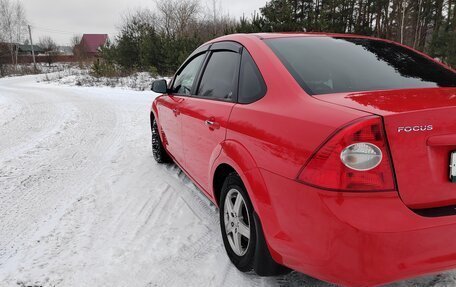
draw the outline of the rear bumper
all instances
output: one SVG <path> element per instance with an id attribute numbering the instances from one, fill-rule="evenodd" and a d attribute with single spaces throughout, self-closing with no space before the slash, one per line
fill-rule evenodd
<path id="1" fill-rule="evenodd" d="M 291 268 L 322 280 L 348 286 L 367 286 L 378 285 L 420 275 L 456 268 L 456 216 L 433 218 L 422 217 L 414 213 L 405 206 L 396 192 L 366 193 L 343 193 L 324 191 L 295 182 L 267 171 L 261 170 L 270 198 L 269 204 L 261 206 L 260 214 L 267 240 L 275 260 Z"/>

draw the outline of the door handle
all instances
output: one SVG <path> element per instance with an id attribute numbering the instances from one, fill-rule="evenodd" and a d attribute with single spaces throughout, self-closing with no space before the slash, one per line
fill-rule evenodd
<path id="1" fill-rule="evenodd" d="M 205 121 L 205 125 L 209 127 L 209 129 L 214 130 L 214 129 L 218 129 L 220 128 L 220 124 L 219 124 L 211 119 Z"/>
<path id="2" fill-rule="evenodd" d="M 175 108 L 176 109 L 172 109 L 173 112 L 175 116 L 178 116 L 180 113 L 179 109 Z"/>

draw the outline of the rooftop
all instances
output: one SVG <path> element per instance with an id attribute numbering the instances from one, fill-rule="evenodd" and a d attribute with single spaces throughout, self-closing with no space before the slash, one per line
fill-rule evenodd
<path id="1" fill-rule="evenodd" d="M 81 40 L 81 46 L 85 47 L 86 52 L 93 53 L 97 53 L 99 48 L 104 45 L 105 45 L 108 39 L 108 35 L 106 34 L 84 34 Z"/>

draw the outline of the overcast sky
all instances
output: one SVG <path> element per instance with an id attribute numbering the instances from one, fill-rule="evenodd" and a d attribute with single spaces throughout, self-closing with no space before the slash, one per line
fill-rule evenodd
<path id="1" fill-rule="evenodd" d="M 60 45 L 64 45 L 69 44 L 72 35 L 80 35 L 86 33 L 107 33 L 112 37 L 116 35 L 116 27 L 120 22 L 120 17 L 125 11 L 134 10 L 140 7 L 146 7 L 154 10 L 154 0 L 74 0 L 70 1 L 66 0 L 22 0 L 27 14 L 27 19 L 32 24 L 34 42 L 38 42 L 39 38 L 45 35 L 49 35 Z M 237 18 L 243 15 L 249 16 L 256 10 L 258 13 L 260 7 L 264 6 L 267 0 L 218 0 L 219 5 L 221 10 L 228 14 Z M 212 0 L 200 0 L 202 6 L 207 8 L 206 11 L 212 10 Z"/>

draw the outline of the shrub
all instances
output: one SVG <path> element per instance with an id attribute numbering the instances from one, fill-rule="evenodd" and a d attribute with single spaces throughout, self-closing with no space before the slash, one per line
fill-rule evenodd
<path id="1" fill-rule="evenodd" d="M 109 62 L 102 59 L 98 59 L 92 64 L 91 68 L 90 73 L 93 76 L 98 78 L 103 77 L 115 77 L 119 76 L 119 73 L 115 65 Z"/>

